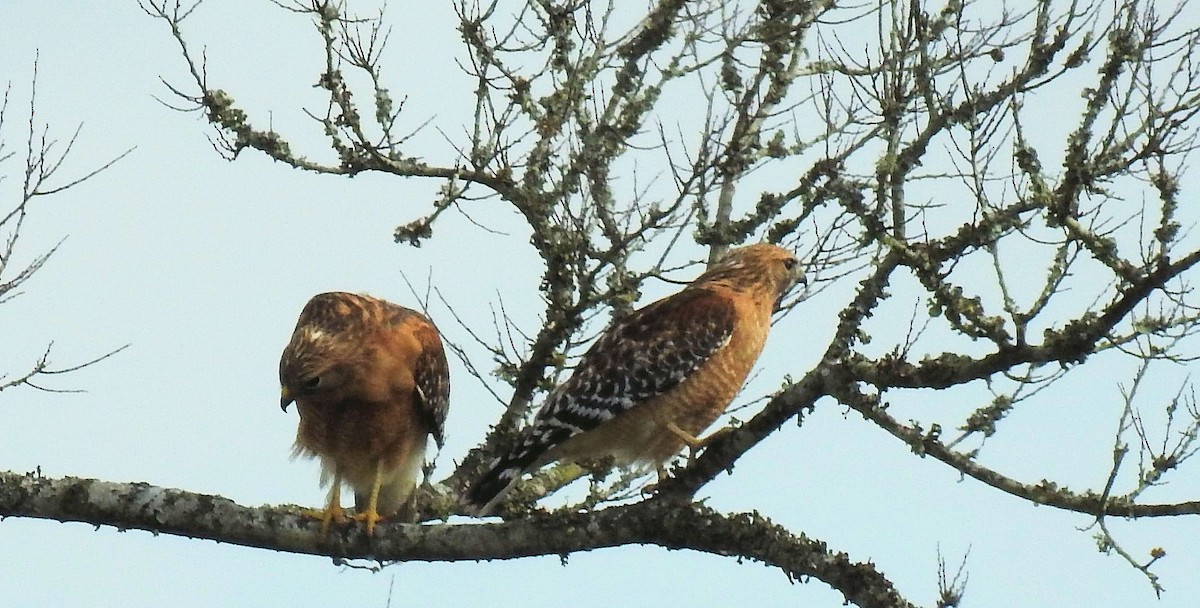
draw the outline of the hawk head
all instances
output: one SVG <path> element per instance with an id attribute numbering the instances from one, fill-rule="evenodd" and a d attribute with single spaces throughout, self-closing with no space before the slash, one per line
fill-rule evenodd
<path id="1" fill-rule="evenodd" d="M 280 360 L 281 408 L 285 411 L 294 400 L 319 398 L 323 395 L 331 395 L 338 389 L 348 385 L 356 365 L 363 355 L 359 346 L 361 341 L 355 328 L 355 316 L 346 314 L 346 309 L 351 302 L 340 293 L 317 295 L 305 306 L 289 343 L 284 350 Z"/>
<path id="2" fill-rule="evenodd" d="M 732 249 L 693 282 L 692 286 L 701 286 L 718 283 L 746 293 L 760 293 L 777 304 L 790 289 L 797 284 L 807 284 L 802 265 L 795 255 L 786 249 L 772 244 L 760 243 Z"/>

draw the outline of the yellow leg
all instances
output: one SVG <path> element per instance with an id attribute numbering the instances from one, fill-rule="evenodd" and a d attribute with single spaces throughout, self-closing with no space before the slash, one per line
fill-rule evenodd
<path id="1" fill-rule="evenodd" d="M 322 538 L 327 537 L 331 523 L 335 520 L 340 523 L 345 521 L 345 514 L 340 504 L 341 476 L 335 472 L 332 484 L 328 496 L 326 507 L 322 510 L 315 509 L 305 510 L 303 514 L 314 519 L 318 519 L 322 522 L 320 532 Z"/>
<path id="2" fill-rule="evenodd" d="M 695 449 L 703 445 L 700 440 L 677 425 L 674 421 L 666 420 L 664 422 L 665 428 L 678 437 L 691 448 Z"/>
<path id="3" fill-rule="evenodd" d="M 698 438 L 684 430 L 672 421 L 668 420 L 664 422 L 665 428 L 678 437 L 688 446 L 688 466 L 693 464 L 700 450 L 713 440 L 718 437 L 731 432 L 730 427 L 723 427 L 703 438 Z"/>
<path id="4" fill-rule="evenodd" d="M 657 416 L 657 420 L 662 427 L 682 440 L 688 448 L 688 467 L 693 464 L 700 450 L 716 438 L 732 431 L 730 427 L 724 427 L 702 438 L 698 438 L 682 428 L 672 420 Z M 657 491 L 657 486 L 667 479 L 669 475 L 663 463 L 656 463 L 655 466 L 659 483 L 651 484 L 642 489 L 643 493 L 651 494 Z"/>
<path id="5" fill-rule="evenodd" d="M 340 492 L 341 484 L 340 475 L 335 475 L 332 486 L 330 490 L 327 505 L 324 513 L 322 519 L 321 533 L 322 537 L 327 537 L 331 522 L 335 520 L 340 522 L 345 520 L 345 515 L 340 503 Z"/>
<path id="6" fill-rule="evenodd" d="M 377 510 L 379 493 L 382 483 L 382 462 L 377 462 L 375 469 L 375 473 L 368 504 L 365 511 L 354 515 L 353 519 L 357 521 L 365 521 L 367 535 L 372 537 L 375 523 L 382 519 Z"/>

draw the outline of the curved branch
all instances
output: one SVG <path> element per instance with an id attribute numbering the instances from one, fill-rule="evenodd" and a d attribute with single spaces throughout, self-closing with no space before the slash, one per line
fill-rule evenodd
<path id="1" fill-rule="evenodd" d="M 1090 491 L 1079 493 L 1047 480 L 1034 484 L 1025 484 L 978 463 L 968 456 L 955 451 L 940 441 L 936 431 L 923 432 L 920 428 L 901 424 L 881 407 L 877 397 L 864 394 L 854 387 L 852 378 L 846 377 L 831 382 L 830 386 L 838 389 L 837 396 L 841 402 L 861 414 L 870 421 L 910 446 L 915 453 L 934 457 L 964 474 L 1002 491 L 1035 503 L 1095 516 L 1138 517 L 1153 517 L 1200 514 L 1200 501 L 1189 501 L 1177 503 L 1137 504 L 1125 497 L 1111 497 Z"/>
<path id="2" fill-rule="evenodd" d="M 318 523 L 291 506 L 245 507 L 225 498 L 139 483 L 116 483 L 71 477 L 53 479 L 34 474 L 0 473 L 0 515 L 82 522 L 197 538 L 287 552 L 389 561 L 452 561 L 500 559 L 539 555 L 556 555 L 633 544 L 651 544 L 672 549 L 687 549 L 719 555 L 749 558 L 783 570 L 790 579 L 812 577 L 825 582 L 861 607 L 912 607 L 870 563 L 852 563 L 844 553 L 829 550 L 824 543 L 796 535 L 758 514 L 721 514 L 703 506 L 661 497 L 589 513 L 546 514 L 498 523 L 475 523 L 454 525 L 384 524 L 370 540 L 357 525 L 332 533 L 324 543 L 318 533 Z"/>

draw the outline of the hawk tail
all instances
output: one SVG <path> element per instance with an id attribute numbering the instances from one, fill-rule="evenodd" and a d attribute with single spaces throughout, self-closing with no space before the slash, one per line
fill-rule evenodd
<path id="1" fill-rule="evenodd" d="M 525 472 L 538 465 L 542 456 L 555 444 L 551 442 L 526 440 L 511 451 L 495 460 L 484 474 L 477 479 L 462 495 L 461 502 L 467 512 L 477 516 L 482 516 L 490 514 L 506 493 L 520 478 Z"/>

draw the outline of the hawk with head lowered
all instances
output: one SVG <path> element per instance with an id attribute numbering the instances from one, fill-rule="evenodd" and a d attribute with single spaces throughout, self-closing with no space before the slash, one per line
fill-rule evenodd
<path id="1" fill-rule="evenodd" d="M 322 468 L 322 484 L 331 484 L 327 505 L 322 514 L 322 534 L 327 533 L 331 521 L 344 517 L 339 498 L 342 484 L 349 485 L 355 493 L 355 519 L 364 521 L 369 535 L 378 520 L 409 510 L 421 475 L 428 437 L 432 435 L 439 448 L 442 444 L 449 396 L 448 365 L 437 328 L 421 313 L 367 296 L 335 292 L 315 295 L 304 308 L 280 362 L 281 408 L 295 401 L 300 415 L 294 453 L 319 458 Z"/>
<path id="2" fill-rule="evenodd" d="M 523 473 L 557 460 L 591 461 L 611 457 L 616 465 L 647 464 L 662 465 L 687 445 L 694 449 L 703 444 L 698 435 L 716 420 L 739 392 L 764 345 L 777 302 L 803 275 L 798 259 L 791 252 L 772 244 L 756 244 L 732 250 L 683 290 L 638 310 L 610 326 L 583 356 L 569 379 L 553 390 L 514 448 L 500 457 L 463 495 L 463 504 L 469 511 L 486 515 Z"/>

